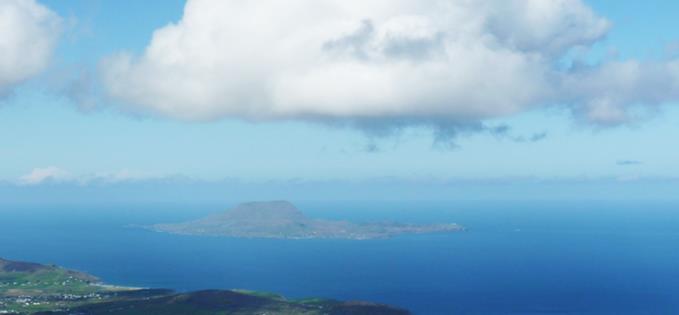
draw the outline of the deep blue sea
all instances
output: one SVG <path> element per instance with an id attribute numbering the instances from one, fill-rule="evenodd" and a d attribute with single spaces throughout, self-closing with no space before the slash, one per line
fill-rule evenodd
<path id="1" fill-rule="evenodd" d="M 454 222 L 465 225 L 469 230 L 462 233 L 408 236 L 385 240 L 353 241 L 327 240 L 273 240 L 180 236 L 157 233 L 131 228 L 125 225 L 183 221 L 226 209 L 229 205 L 200 204 L 184 205 L 172 204 L 65 206 L 0 206 L 0 257 L 61 265 L 91 273 L 112 284 L 192 290 L 211 288 L 240 288 L 277 292 L 293 298 L 314 296 L 383 302 L 408 308 L 416 314 L 679 314 L 679 204 L 653 202 L 296 202 L 300 209 L 313 217 L 348 219 L 357 221 Z"/>

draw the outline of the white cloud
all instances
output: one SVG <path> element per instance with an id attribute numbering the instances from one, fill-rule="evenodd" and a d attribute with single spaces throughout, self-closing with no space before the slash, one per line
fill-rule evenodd
<path id="1" fill-rule="evenodd" d="M 44 168 L 35 168 L 29 173 L 19 178 L 19 183 L 25 185 L 35 185 L 43 183 L 49 181 L 63 181 L 72 179 L 70 173 L 57 167 L 51 166 Z"/>
<path id="2" fill-rule="evenodd" d="M 110 96 L 135 110 L 183 120 L 200 121 L 233 118 L 256 120 L 292 119 L 353 122 L 362 125 L 376 122 L 386 125 L 428 124 L 438 126 L 441 132 L 472 126 L 479 130 L 478 121 L 515 114 L 541 106 L 564 105 L 591 122 L 608 124 L 628 121 L 628 107 L 640 104 L 655 104 L 676 99 L 679 88 L 679 66 L 660 63 L 651 65 L 634 61 L 610 63 L 585 69 L 565 69 L 557 64 L 574 48 L 591 46 L 606 36 L 611 24 L 578 0 L 487 0 L 483 1 L 449 0 L 424 1 L 414 0 L 294 0 L 288 1 L 188 0 L 182 20 L 156 30 L 142 55 L 123 53 L 107 57 L 101 64 L 102 78 Z"/>
<path id="3" fill-rule="evenodd" d="M 34 0 L 1 0 L 0 5 L 0 95 L 8 93 L 14 86 L 43 71 L 49 63 L 61 31 L 62 22 L 60 17 Z"/>

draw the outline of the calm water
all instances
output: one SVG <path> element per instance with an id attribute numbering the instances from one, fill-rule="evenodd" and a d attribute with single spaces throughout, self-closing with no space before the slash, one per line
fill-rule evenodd
<path id="1" fill-rule="evenodd" d="M 57 264 L 92 273 L 110 283 L 135 286 L 160 287 L 188 290 L 211 288 L 242 288 L 278 292 L 291 297 L 319 296 L 377 301 L 406 307 L 420 314 L 679 314 L 679 205 L 658 203 L 491 203 L 487 202 L 447 203 L 440 202 L 408 203 L 343 202 L 333 203 L 297 202 L 302 210 L 315 217 L 361 220 L 393 220 L 407 222 L 457 222 L 469 227 L 469 232 L 444 235 L 409 236 L 389 240 L 357 241 L 305 240 L 301 241 L 237 239 L 167 235 L 123 227 L 128 224 L 139 224 L 185 220 L 223 209 L 221 205 L 123 205 L 63 207 L 0 207 L 0 257 Z"/>

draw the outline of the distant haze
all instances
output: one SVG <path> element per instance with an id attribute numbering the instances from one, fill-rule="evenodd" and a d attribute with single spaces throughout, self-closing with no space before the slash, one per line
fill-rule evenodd
<path id="1" fill-rule="evenodd" d="M 34 186 L 19 186 L 0 182 L 0 204 L 24 203 L 29 204 L 54 203 L 131 203 L 142 202 L 167 203 L 186 202 L 190 203 L 203 202 L 223 204 L 256 200 L 394 200 L 592 200 L 678 200 L 679 181 L 671 179 L 614 179 L 550 180 L 518 179 L 472 180 L 423 180 L 387 179 L 381 180 L 349 181 L 290 181 L 248 182 L 232 180 L 216 181 L 166 180 L 152 180 L 81 185 L 76 183 L 50 183 Z"/>

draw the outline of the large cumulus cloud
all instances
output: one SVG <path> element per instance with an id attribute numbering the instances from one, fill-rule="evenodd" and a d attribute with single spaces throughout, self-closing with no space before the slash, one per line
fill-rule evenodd
<path id="1" fill-rule="evenodd" d="M 49 63 L 58 38 L 61 32 L 61 18 L 52 11 L 33 0 L 1 0 L 0 5 L 0 96 L 5 95 L 16 85 L 36 75 L 45 69 Z"/>
<path id="2" fill-rule="evenodd" d="M 255 120 L 279 120 L 295 119 L 334 122 L 349 122 L 361 126 L 386 126 L 431 125 L 444 134 L 467 130 L 484 130 L 484 119 L 507 116 L 541 106 L 564 105 L 586 121 L 608 124 L 623 123 L 629 119 L 630 106 L 657 104 L 678 99 L 679 63 L 661 62 L 650 64 L 637 61 L 620 61 L 592 66 L 567 66 L 563 62 L 574 48 L 591 46 L 605 37 L 612 24 L 578 0 L 431 0 L 376 0 L 354 1 L 332 0 L 249 1 L 233 0 L 188 0 L 181 21 L 158 29 L 141 55 L 122 53 L 107 57 L 101 64 L 102 78 L 109 95 L 136 110 L 189 121 L 205 121 L 227 118 Z"/>

